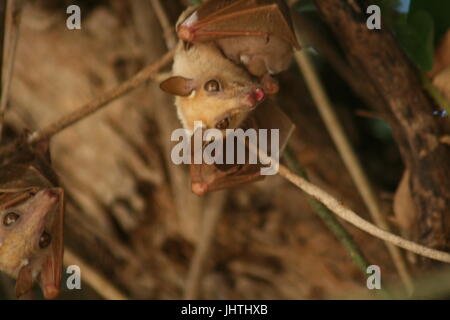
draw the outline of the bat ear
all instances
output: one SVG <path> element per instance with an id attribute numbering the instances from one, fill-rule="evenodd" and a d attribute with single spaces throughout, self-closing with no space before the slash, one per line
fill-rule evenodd
<path id="1" fill-rule="evenodd" d="M 194 82 L 192 79 L 188 79 L 180 76 L 174 76 L 164 81 L 160 84 L 160 88 L 164 91 L 170 94 L 181 96 L 185 97 L 190 95 L 195 88 L 194 86 Z"/>

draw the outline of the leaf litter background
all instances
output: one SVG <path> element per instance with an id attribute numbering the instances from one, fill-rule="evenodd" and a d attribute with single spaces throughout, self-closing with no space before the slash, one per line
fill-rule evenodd
<path id="1" fill-rule="evenodd" d="M 228 191 L 223 205 L 210 196 L 200 198 L 192 194 L 186 167 L 174 167 L 170 161 L 170 132 L 179 126 L 172 99 L 160 91 L 155 81 L 118 100 L 104 110 L 66 130 L 52 140 L 52 153 L 54 165 L 68 194 L 65 229 L 65 244 L 97 272 L 132 299 L 175 299 L 182 298 L 191 259 L 199 239 L 202 217 L 212 207 L 223 211 L 203 276 L 199 297 L 209 299 L 320 299 L 345 296 L 366 289 L 366 279 L 356 267 L 347 252 L 313 212 L 302 193 L 280 177 L 270 177 L 266 180 Z M 12 130 L 40 128 L 125 80 L 167 51 L 160 26 L 148 1 L 77 1 L 82 8 L 82 31 L 69 31 L 65 26 L 65 9 L 72 1 L 34 1 L 24 9 L 9 110 L 5 119 Z M 319 117 L 296 65 L 292 64 L 290 70 L 280 76 L 281 89 L 277 102 L 298 126 L 289 145 L 305 167 L 312 181 L 338 198 L 347 206 L 369 219 L 367 211 Z M 401 160 L 388 128 L 383 121 L 357 116 L 356 110 L 365 108 L 325 62 L 318 57 L 315 62 L 322 74 L 340 117 L 377 191 L 382 197 L 384 211 L 391 215 L 393 194 L 402 174 Z M 383 283 L 398 282 L 392 263 L 382 242 L 344 223 L 371 263 L 381 266 Z M 102 298 L 84 282 L 80 291 L 63 289 L 62 299 Z M 165 5 L 171 20 L 175 22 L 185 3 L 172 0 Z M 0 289 L 0 298 L 12 298 L 13 282 L 2 275 Z"/>

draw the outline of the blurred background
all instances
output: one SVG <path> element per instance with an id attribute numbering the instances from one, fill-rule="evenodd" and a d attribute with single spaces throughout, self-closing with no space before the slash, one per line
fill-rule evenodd
<path id="1" fill-rule="evenodd" d="M 170 160 L 170 132 L 180 126 L 172 98 L 158 89 L 158 82 L 169 76 L 169 66 L 147 84 L 114 102 L 104 110 L 73 126 L 53 138 L 51 148 L 53 164 L 67 193 L 65 220 L 65 243 L 70 264 L 81 264 L 82 290 L 68 290 L 63 279 L 61 299 L 101 299 L 121 296 L 133 299 L 181 299 L 191 290 L 190 298 L 213 299 L 327 299 L 335 297 L 362 297 L 376 298 L 380 295 L 367 290 L 366 277 L 343 246 L 315 212 L 302 192 L 279 176 L 268 177 L 263 181 L 199 197 L 191 193 L 188 167 L 175 167 Z M 161 23 L 161 7 L 172 27 L 189 1 L 106 0 L 88 1 L 37 0 L 26 3 L 22 15 L 10 101 L 6 115 L 6 122 L 9 132 L 41 128 L 119 84 L 166 53 L 171 44 Z M 320 77 L 336 112 L 372 186 L 380 207 L 395 233 L 402 233 L 395 221 L 393 205 L 394 195 L 404 171 L 404 165 L 390 127 L 380 114 L 354 93 L 343 77 L 313 43 L 304 32 L 304 47 Z M 278 77 L 281 89 L 276 101 L 297 127 L 289 143 L 290 156 L 300 161 L 312 181 L 366 219 L 372 219 L 318 112 L 298 65 L 293 61 L 289 70 Z M 381 267 L 383 285 L 401 286 L 400 278 L 383 242 L 341 221 L 370 263 Z M 310 1 L 296 3 L 296 12 L 302 15 L 294 22 L 317 31 L 338 48 Z M 66 29 L 66 8 L 72 4 L 80 5 L 82 14 L 82 30 Z M 14 281 L 0 275 L 0 299 L 14 299 Z M 202 247 L 202 241 L 206 241 L 210 248 L 202 260 L 201 275 L 193 275 L 195 251 Z M 405 257 L 409 271 L 415 278 L 431 272 L 416 259 Z M 212 235 L 204 236 L 208 216 L 218 217 Z M 92 286 L 91 279 L 100 276 L 104 281 Z M 410 1 L 404 1 L 402 10 L 407 11 Z"/>

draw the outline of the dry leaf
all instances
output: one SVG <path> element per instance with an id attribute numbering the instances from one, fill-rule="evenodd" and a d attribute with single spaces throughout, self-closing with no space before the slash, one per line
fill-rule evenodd
<path id="1" fill-rule="evenodd" d="M 450 67 L 450 28 L 445 35 L 441 43 L 436 50 L 435 56 L 435 60 L 433 69 L 429 74 L 430 78 L 434 78 L 434 77 L 445 69 L 449 67 Z"/>
<path id="2" fill-rule="evenodd" d="M 449 66 L 437 74 L 433 79 L 433 84 L 441 93 L 444 97 L 450 101 L 450 64 Z M 450 45 L 449 48 L 450 50 Z M 449 54 L 450 56 L 450 51 Z"/>
<path id="3" fill-rule="evenodd" d="M 415 209 L 411 195 L 409 184 L 410 178 L 410 172 L 407 170 L 405 170 L 403 176 L 399 185 L 396 191 L 394 198 L 393 208 L 396 221 L 402 233 L 405 232 L 405 235 L 411 235 L 413 230 L 416 219 L 416 214 Z"/>

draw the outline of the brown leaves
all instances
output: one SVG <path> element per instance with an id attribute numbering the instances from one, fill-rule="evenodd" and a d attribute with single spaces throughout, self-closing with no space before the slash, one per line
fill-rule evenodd
<path id="1" fill-rule="evenodd" d="M 437 49 L 435 56 L 435 64 L 433 69 L 429 75 L 433 81 L 433 85 L 443 94 L 446 99 L 450 100 L 450 30 L 448 30 L 443 40 L 440 45 Z"/>

